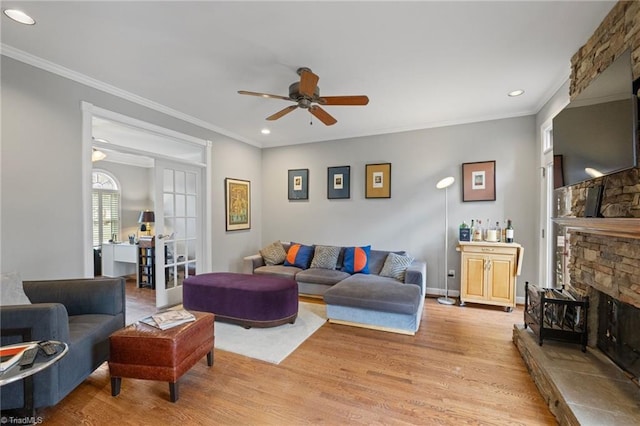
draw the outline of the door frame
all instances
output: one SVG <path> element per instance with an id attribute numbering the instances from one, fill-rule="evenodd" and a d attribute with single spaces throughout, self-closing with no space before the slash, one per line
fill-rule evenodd
<path id="1" fill-rule="evenodd" d="M 554 258 L 554 241 L 552 217 L 552 208 L 553 184 L 554 180 L 553 173 L 553 154 L 552 119 L 549 119 L 540 126 L 540 171 L 539 192 L 540 196 L 539 209 L 539 227 L 540 237 L 538 249 L 539 267 L 539 285 L 543 287 L 549 287 L 553 286 Z"/>
<path id="2" fill-rule="evenodd" d="M 199 265 L 201 272 L 210 272 L 212 267 L 211 255 L 212 251 L 212 218 L 211 163 L 212 141 L 201 139 L 105 109 L 96 106 L 83 100 L 81 104 L 82 117 L 81 182 L 83 214 L 83 223 L 82 230 L 84 245 L 84 278 L 93 278 L 93 253 L 91 211 L 91 175 L 93 167 L 91 159 L 92 147 L 95 143 L 92 139 L 92 118 L 96 116 L 128 126 L 147 133 L 159 134 L 190 145 L 197 144 L 204 148 L 205 163 L 201 163 L 175 158 L 152 152 L 143 151 L 120 145 L 109 147 L 125 153 L 144 155 L 156 159 L 162 159 L 202 167 L 204 176 L 202 229 L 204 237 L 202 243 L 203 248 L 202 261 Z"/>

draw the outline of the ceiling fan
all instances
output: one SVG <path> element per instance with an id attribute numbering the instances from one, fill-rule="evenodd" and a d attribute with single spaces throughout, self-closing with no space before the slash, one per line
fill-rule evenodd
<path id="1" fill-rule="evenodd" d="M 238 94 L 256 96 L 267 98 L 280 99 L 295 102 L 296 104 L 287 107 L 266 118 L 266 120 L 273 121 L 278 119 L 298 108 L 302 108 L 306 109 L 323 123 L 328 126 L 335 124 L 337 120 L 322 108 L 320 105 L 362 106 L 367 105 L 369 101 L 368 97 L 364 95 L 346 96 L 329 96 L 321 97 L 319 91 L 317 84 L 319 77 L 306 67 L 302 67 L 297 70 L 297 73 L 300 77 L 300 81 L 292 83 L 289 87 L 289 96 L 284 96 L 240 90 L 239 89 Z"/>

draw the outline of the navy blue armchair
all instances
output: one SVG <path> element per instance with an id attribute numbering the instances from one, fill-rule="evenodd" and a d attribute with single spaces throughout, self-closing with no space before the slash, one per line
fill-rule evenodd
<path id="1" fill-rule="evenodd" d="M 0 321 L 1 343 L 5 345 L 25 341 L 57 340 L 69 344 L 69 353 L 53 366 L 33 376 L 33 404 L 35 408 L 55 405 L 73 390 L 109 357 L 109 335 L 125 326 L 125 280 L 121 278 L 109 278 L 39 281 L 25 281 L 22 286 L 32 305 L 1 306 L 0 311 Z M 25 407 L 23 381 L 18 381 L 2 387 L 1 398 L 1 410 Z"/>

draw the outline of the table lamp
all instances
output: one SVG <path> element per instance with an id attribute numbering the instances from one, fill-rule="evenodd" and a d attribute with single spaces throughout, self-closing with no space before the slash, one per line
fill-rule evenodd
<path id="1" fill-rule="evenodd" d="M 139 217 L 138 221 L 141 225 L 140 229 L 142 232 L 146 231 L 147 235 L 151 235 L 151 226 L 150 224 L 155 222 L 155 215 L 153 211 L 145 210 L 146 211 L 141 211 Z"/>

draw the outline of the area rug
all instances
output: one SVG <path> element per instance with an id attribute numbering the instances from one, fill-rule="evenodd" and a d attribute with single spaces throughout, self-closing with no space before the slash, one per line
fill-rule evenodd
<path id="1" fill-rule="evenodd" d="M 285 324 L 277 327 L 267 328 L 256 328 L 246 329 L 241 326 L 215 321 L 215 349 L 227 351 L 275 364 L 279 364 L 326 322 L 326 307 L 322 304 L 299 302 L 298 316 L 294 324 Z"/>

